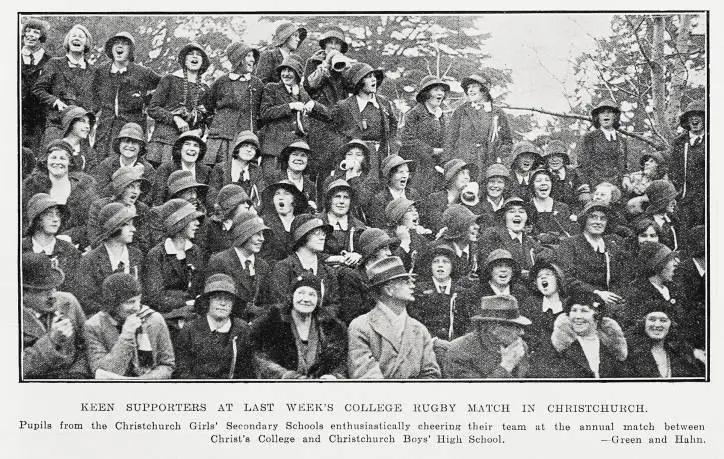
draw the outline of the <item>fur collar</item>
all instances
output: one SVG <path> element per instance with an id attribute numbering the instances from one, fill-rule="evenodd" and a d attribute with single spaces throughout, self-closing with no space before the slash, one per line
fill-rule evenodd
<path id="1" fill-rule="evenodd" d="M 627 358 L 628 350 L 626 340 L 622 330 L 618 323 L 614 320 L 605 316 L 601 321 L 598 328 L 598 335 L 602 345 L 610 351 L 618 361 L 623 361 Z M 551 342 L 556 351 L 560 353 L 569 348 L 576 340 L 576 335 L 572 329 L 569 317 L 565 314 L 561 314 L 555 319 L 553 332 L 551 338 Z"/>

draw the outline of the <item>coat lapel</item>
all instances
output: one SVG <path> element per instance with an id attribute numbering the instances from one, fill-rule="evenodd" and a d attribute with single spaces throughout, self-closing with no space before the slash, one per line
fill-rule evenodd
<path id="1" fill-rule="evenodd" d="M 399 355 L 400 348 L 397 342 L 394 331 L 392 329 L 389 322 L 384 315 L 384 313 L 378 308 L 376 307 L 370 311 L 370 325 L 372 329 L 390 343 L 390 344 Z"/>
<path id="2" fill-rule="evenodd" d="M 401 345 L 394 363 L 389 372 L 390 375 L 394 375 L 401 366 L 407 362 L 407 358 L 414 349 L 416 345 L 420 342 L 419 337 L 420 332 L 418 327 L 413 326 L 412 319 L 408 316 L 405 321 L 405 327 L 403 331 Z M 415 362 L 410 362 L 414 365 Z"/>
<path id="3" fill-rule="evenodd" d="M 357 103 L 356 96 L 352 95 L 348 100 L 349 101 L 348 105 L 348 109 L 351 113 L 358 127 L 361 131 L 364 130 L 362 120 L 362 116 Z"/>
<path id="4" fill-rule="evenodd" d="M 32 338 L 32 341 L 35 341 L 47 333 L 44 327 L 31 310 L 27 308 L 23 308 L 23 334 L 27 336 Z"/>

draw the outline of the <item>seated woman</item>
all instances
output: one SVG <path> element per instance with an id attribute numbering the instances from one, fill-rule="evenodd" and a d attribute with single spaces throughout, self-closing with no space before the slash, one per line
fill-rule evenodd
<path id="1" fill-rule="evenodd" d="M 485 188 L 484 195 L 480 197 L 479 203 L 470 210 L 481 217 L 481 227 L 486 228 L 494 225 L 496 221 L 495 216 L 497 211 L 501 209 L 504 204 L 510 182 L 510 172 L 508 168 L 501 164 L 495 164 L 489 165 L 485 172 L 484 177 L 481 173 L 480 181 Z"/>
<path id="2" fill-rule="evenodd" d="M 267 233 L 268 237 L 260 256 L 271 263 L 284 259 L 293 252 L 292 243 L 291 226 L 296 216 L 305 212 L 308 206 L 306 198 L 292 182 L 282 180 L 266 187 L 262 193 L 262 216 L 265 223 L 271 230 Z"/>
<path id="3" fill-rule="evenodd" d="M 62 237 L 57 237 L 65 218 L 63 207 L 61 206 L 47 194 L 39 193 L 30 198 L 27 209 L 25 211 L 29 224 L 21 243 L 22 253 L 30 252 L 40 254 L 44 254 L 54 261 L 56 267 L 61 269 L 65 275 L 64 280 L 57 288 L 61 291 L 73 291 L 72 286 L 74 282 L 78 263 L 80 262 L 81 254 L 73 245 Z"/>
<path id="4" fill-rule="evenodd" d="M 567 146 L 561 140 L 552 140 L 546 144 L 543 156 L 546 168 L 552 172 L 552 189 L 550 195 L 557 201 L 567 204 L 572 211 L 580 210 L 581 203 L 579 198 L 582 193 L 590 193 L 590 188 L 588 184 L 584 184 L 584 180 L 576 167 L 572 166 Z"/>
<path id="5" fill-rule="evenodd" d="M 382 161 L 381 168 L 383 179 L 383 184 L 381 187 L 371 184 L 369 189 L 374 190 L 370 200 L 363 204 L 368 226 L 380 228 L 385 227 L 385 209 L 389 203 L 395 199 L 402 198 L 419 202 L 420 196 L 416 190 L 408 187 L 411 172 L 410 167 L 413 161 L 407 160 L 398 155 L 390 155 Z"/>
<path id="6" fill-rule="evenodd" d="M 543 162 L 543 158 L 536 146 L 530 142 L 526 141 L 522 141 L 515 144 L 512 151 L 513 160 L 511 166 L 511 185 L 510 189 L 513 196 L 517 196 L 527 201 L 532 197 L 530 184 L 532 180 L 531 174 L 541 166 Z"/>
<path id="7" fill-rule="evenodd" d="M 72 149 L 65 141 L 57 140 L 48 144 L 43 155 L 36 164 L 36 169 L 24 181 L 21 195 L 23 200 L 23 208 L 27 209 L 28 200 L 37 193 L 46 193 L 60 205 L 64 205 L 68 212 L 68 218 L 64 226 L 63 233 L 69 236 L 72 243 L 82 249 L 87 245 L 85 228 L 87 223 L 89 203 L 96 197 L 96 181 L 90 176 L 76 169 L 73 164 L 72 157 Z M 25 221 L 26 227 L 29 222 Z"/>
<path id="8" fill-rule="evenodd" d="M 253 364 L 253 351 L 250 338 L 250 328 L 243 320 L 230 316 L 239 301 L 233 279 L 225 274 L 213 274 L 207 278 L 203 293 L 195 301 L 195 308 L 199 316 L 181 329 L 176 344 L 176 370 L 174 377 L 182 379 L 255 379 Z"/>
<path id="9" fill-rule="evenodd" d="M 278 159 L 279 163 L 280 171 L 273 176 L 276 181 L 285 180 L 294 184 L 305 196 L 310 208 L 317 212 L 317 191 L 315 181 L 308 176 L 309 170 L 309 163 L 312 152 L 306 141 L 302 140 L 297 140 L 283 148 Z"/>
<path id="10" fill-rule="evenodd" d="M 132 275 L 138 279 L 143 279 L 142 265 L 143 261 L 143 255 L 137 248 L 130 246 L 133 241 L 136 230 L 133 221 L 136 216 L 135 210 L 117 202 L 105 205 L 98 216 L 101 232 L 93 244 L 95 248 L 81 258 L 76 277 L 77 281 L 75 294 L 80 302 L 86 315 L 90 316 L 104 308 L 103 297 L 101 289 L 104 280 L 115 272 L 123 272 Z"/>
<path id="11" fill-rule="evenodd" d="M 190 203 L 200 212 L 206 215 L 206 209 L 204 204 L 205 196 L 208 186 L 195 180 L 192 173 L 187 170 L 175 170 L 169 176 L 167 181 L 168 195 L 168 199 L 182 199 Z M 151 208 L 149 212 L 150 228 L 151 237 L 150 235 L 151 244 L 154 245 L 160 242 L 164 239 L 164 228 L 161 213 L 162 206 L 158 205 Z"/>
<path id="12" fill-rule="evenodd" d="M 321 217 L 323 221 L 332 227 L 333 231 L 326 240 L 324 252 L 331 255 L 326 262 L 332 264 L 342 264 L 353 267 L 357 266 L 362 257 L 358 249 L 359 237 L 365 228 L 364 224 L 353 216 L 353 209 L 356 204 L 356 194 L 353 188 L 342 178 L 329 183 L 326 189 L 324 199 L 324 212 Z"/>
<path id="13" fill-rule="evenodd" d="M 208 202 L 210 206 L 216 201 L 217 195 L 223 187 L 229 184 L 239 185 L 257 207 L 261 207 L 261 192 L 266 186 L 262 176 L 261 169 L 257 166 L 260 153 L 259 138 L 251 131 L 246 130 L 238 133 L 231 150 L 230 159 L 219 163 L 214 166 L 209 183 Z"/>
<path id="14" fill-rule="evenodd" d="M 702 377 L 705 373 L 704 361 L 697 360 L 692 346 L 681 339 L 677 332 L 677 325 L 669 314 L 654 304 L 650 304 L 642 311 L 643 317 L 627 333 L 627 340 L 629 347 L 629 354 L 627 359 L 628 377 L 651 378 Z"/>
<path id="15" fill-rule="evenodd" d="M 672 183 L 666 180 L 655 180 L 646 188 L 646 195 L 648 198 L 648 204 L 642 216 L 652 219 L 656 225 L 660 235 L 660 242 L 666 245 L 672 250 L 678 250 L 682 247 L 683 238 L 680 225 L 679 220 L 676 214 L 676 200 L 677 192 Z"/>
<path id="16" fill-rule="evenodd" d="M 476 175 L 474 166 L 470 165 L 459 159 L 454 159 L 445 163 L 444 168 L 443 181 L 445 189 L 426 195 L 422 204 L 425 225 L 434 231 L 438 231 L 443 226 L 441 221 L 443 212 L 450 206 L 461 202 L 461 192 L 470 182 L 471 176 Z"/>
<path id="17" fill-rule="evenodd" d="M 262 379 L 296 379 L 300 378 L 341 379 L 346 377 L 346 370 L 348 341 L 346 327 L 329 311 L 322 299 L 322 279 L 307 272 L 291 280 L 290 297 L 281 304 L 273 307 L 263 316 L 253 323 L 252 330 L 257 368 L 257 376 Z"/>
<path id="18" fill-rule="evenodd" d="M 428 249 L 429 243 L 428 237 L 431 237 L 432 231 L 420 225 L 420 216 L 416 207 L 416 202 L 404 198 L 397 198 L 388 203 L 385 209 L 385 216 L 387 220 L 386 228 L 390 236 L 400 239 L 400 248 L 404 253 L 402 259 L 407 269 L 412 271 L 418 258 Z"/>
<path id="19" fill-rule="evenodd" d="M 72 160 L 77 169 L 84 172 L 91 173 L 95 167 L 100 161 L 96 152 L 90 144 L 89 139 L 89 135 L 95 123 L 95 115 L 80 107 L 74 106 L 70 106 L 63 112 L 62 119 L 62 131 L 63 135 L 62 139 L 73 148 L 73 156 Z"/>
<path id="20" fill-rule="evenodd" d="M 554 327 L 547 350 L 533 364 L 532 376 L 548 378 L 574 378 L 578 379 L 591 378 L 617 378 L 626 376 L 626 366 L 625 361 L 628 355 L 627 341 L 621 328 L 616 321 L 607 316 L 605 304 L 597 296 L 583 291 L 580 295 L 570 297 L 566 304 L 565 313 L 558 315 L 554 323 Z"/>
<path id="21" fill-rule="evenodd" d="M 194 299 L 200 290 L 204 271 L 203 256 L 199 247 L 193 241 L 199 226 L 199 219 L 204 216 L 190 203 L 182 199 L 171 199 L 163 205 L 161 212 L 165 239 L 153 247 L 146 256 L 144 266 L 144 302 L 163 314 L 174 335 L 183 327 L 183 323 L 189 316 L 186 306 Z"/>
<path id="22" fill-rule="evenodd" d="M 557 265 L 546 260 L 541 260 L 531 269 L 530 280 L 532 285 L 531 294 L 521 303 L 521 312 L 533 322 L 526 330 L 524 339 L 528 344 L 533 361 L 540 351 L 544 350 L 553 331 L 555 319 L 562 313 L 567 299 L 564 287 L 565 281 L 563 272 Z"/>
<path id="23" fill-rule="evenodd" d="M 366 202 L 370 196 L 370 192 L 367 181 L 370 167 L 370 153 L 369 149 L 364 141 L 357 139 L 353 139 L 342 146 L 337 157 L 337 165 L 330 175 L 324 179 L 323 188 L 326 189 L 331 182 L 339 179 L 343 179 L 347 182 L 357 191 L 360 196 L 359 202 Z M 358 217 L 364 221 L 362 214 Z"/>
<path id="24" fill-rule="evenodd" d="M 201 247 L 205 262 L 213 255 L 231 247 L 232 241 L 230 234 L 234 219 L 238 214 L 249 212 L 256 214 L 256 210 L 250 198 L 241 186 L 234 184 L 228 184 L 221 188 L 217 195 L 210 218 L 204 219 L 197 244 Z"/>
<path id="25" fill-rule="evenodd" d="M 148 307 L 141 304 L 141 285 L 135 277 L 127 273 L 119 272 L 108 276 L 101 284 L 102 293 L 101 310 L 88 319 L 84 327 L 84 334 L 90 368 L 96 379 L 170 379 L 175 365 L 173 348 L 168 329 L 162 316 Z"/>
<path id="26" fill-rule="evenodd" d="M 156 178 L 154 196 L 154 205 L 161 205 L 170 199 L 167 181 L 172 172 L 179 170 L 183 170 L 190 171 L 193 177 L 198 183 L 205 184 L 209 183 L 211 172 L 211 167 L 203 163 L 203 159 L 206 153 L 206 144 L 200 136 L 199 131 L 188 131 L 180 134 L 174 143 L 171 152 L 172 158 L 171 162 L 161 164 L 156 171 Z"/>
<path id="27" fill-rule="evenodd" d="M 553 173 L 547 169 L 539 169 L 531 173 L 530 184 L 533 208 L 537 213 L 533 227 L 532 235 L 542 242 L 545 241 L 549 244 L 557 244 L 560 239 L 568 237 L 575 231 L 571 224 L 571 213 L 567 204 L 555 200 L 551 195 L 553 179 Z"/>
<path id="28" fill-rule="evenodd" d="M 626 260 L 623 265 L 627 271 L 625 278 L 631 279 L 635 279 L 641 272 L 639 252 L 642 243 L 647 242 L 659 242 L 659 234 L 655 223 L 651 219 L 642 217 L 633 221 L 630 225 L 633 234 L 625 240 L 624 253 Z"/>
<path id="29" fill-rule="evenodd" d="M 446 241 L 454 250 L 455 254 L 455 261 L 459 266 L 459 276 L 467 275 L 473 281 L 475 281 L 479 269 L 478 262 L 479 253 L 478 246 L 478 242 L 480 227 L 480 217 L 472 213 L 467 206 L 460 204 L 453 204 L 446 208 L 442 215 L 441 220 L 442 230 L 438 235 L 438 239 Z"/>
<path id="30" fill-rule="evenodd" d="M 654 180 L 668 180 L 668 170 L 667 163 L 662 154 L 655 151 L 642 154 L 639 162 L 641 170 L 624 175 L 622 185 L 627 200 L 633 199 L 645 195 L 647 186 Z"/>

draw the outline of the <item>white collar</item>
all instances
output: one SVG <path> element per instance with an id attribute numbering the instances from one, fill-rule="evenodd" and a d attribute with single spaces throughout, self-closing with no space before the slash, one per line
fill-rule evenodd
<path id="1" fill-rule="evenodd" d="M 217 326 L 216 322 L 214 321 L 207 315 L 206 317 L 209 327 L 212 332 L 223 333 L 229 333 L 232 323 L 231 319 L 227 318 L 223 325 Z"/>
<path id="2" fill-rule="evenodd" d="M 32 53 L 25 53 L 23 48 L 21 50 L 21 54 L 23 58 L 23 61 L 26 65 L 30 63 L 30 56 L 32 56 L 34 61 L 34 65 L 38 65 L 38 64 L 44 55 L 46 51 L 41 46 L 38 50 Z"/>
<path id="3" fill-rule="evenodd" d="M 81 68 L 82 69 L 86 69 L 87 65 L 87 63 L 85 59 L 85 57 L 81 57 L 79 60 L 75 60 L 70 54 L 66 54 L 66 58 L 68 63 L 68 66 L 72 68 L 77 67 Z"/>
<path id="4" fill-rule="evenodd" d="M 332 226 L 334 230 L 338 230 L 347 231 L 349 227 L 349 215 L 345 215 L 339 218 L 329 211 L 327 214 L 328 224 Z"/>
<path id="5" fill-rule="evenodd" d="M 233 72 L 228 74 L 229 79 L 233 81 L 249 81 L 251 77 L 250 73 L 241 74 L 235 73 L 234 74 Z"/>
<path id="6" fill-rule="evenodd" d="M 652 216 L 654 220 L 659 226 L 663 226 L 666 223 L 671 223 L 671 219 L 669 218 L 667 214 L 654 214 Z"/>
<path id="7" fill-rule="evenodd" d="M 563 311 L 563 306 L 559 294 L 556 292 L 549 296 L 543 296 L 542 305 L 542 311 L 545 312 L 550 310 L 553 314 L 557 314 Z"/>
<path id="8" fill-rule="evenodd" d="M 465 246 L 465 247 L 461 249 L 457 242 L 453 242 L 453 246 L 458 257 L 463 257 L 463 255 L 469 255 L 469 248 L 470 248 L 469 244 Z"/>
<path id="9" fill-rule="evenodd" d="M 182 260 L 186 259 L 186 253 L 193 245 L 193 243 L 187 239 L 184 244 L 183 250 L 179 251 L 174 244 L 172 238 L 166 238 L 164 243 L 164 247 L 167 255 L 175 255 L 177 259 Z"/>
<path id="10" fill-rule="evenodd" d="M 661 287 L 657 285 L 649 279 L 649 281 L 654 288 L 659 292 L 666 301 L 670 301 L 671 297 L 670 292 L 667 286 L 663 285 Z"/>
<path id="11" fill-rule="evenodd" d="M 689 144 L 692 146 L 699 141 L 703 139 L 704 132 L 703 134 L 703 132 L 700 134 L 696 135 L 689 132 Z"/>
<path id="12" fill-rule="evenodd" d="M 231 166 L 231 174 L 232 182 L 238 182 L 241 177 L 241 181 L 250 181 L 249 166 L 248 162 L 243 168 L 240 160 L 236 159 L 232 159 Z"/>
<path id="13" fill-rule="evenodd" d="M 396 333 L 396 336 L 400 341 L 406 324 L 407 314 L 406 308 L 402 310 L 399 314 L 395 314 L 395 312 L 390 308 L 382 302 L 378 301 L 377 306 L 381 311 L 392 327 L 394 332 Z"/>
<path id="14" fill-rule="evenodd" d="M 56 243 L 56 239 L 57 238 L 53 237 L 50 243 L 45 246 L 41 246 L 36 240 L 36 239 L 31 237 L 32 245 L 32 251 L 37 254 L 40 253 L 44 253 L 49 256 L 52 256 L 54 252 L 54 248 Z"/>
<path id="15" fill-rule="evenodd" d="M 585 239 L 590 245 L 594 251 L 602 253 L 605 253 L 606 250 L 605 241 L 602 237 L 597 241 L 592 240 L 588 235 L 588 234 L 584 232 L 583 234 Z"/>
<path id="16" fill-rule="evenodd" d="M 495 285 L 491 282 L 490 281 L 488 282 L 495 295 L 510 295 L 510 285 L 507 285 L 504 289 L 500 289 Z"/>
<path id="17" fill-rule="evenodd" d="M 600 354 L 600 340 L 597 333 L 595 333 L 589 337 L 583 338 L 575 334 L 575 336 L 581 347 L 588 362 L 590 368 L 594 374 L 595 378 L 599 378 Z"/>
<path id="18" fill-rule="evenodd" d="M 118 74 L 123 74 L 127 72 L 130 65 L 130 61 L 126 67 L 122 68 L 117 66 L 115 61 L 111 63 L 110 73 L 113 74 L 120 73 Z"/>
<path id="19" fill-rule="evenodd" d="M 530 177 L 530 171 L 525 174 L 526 175 L 522 175 L 517 171 L 515 171 L 515 173 L 518 183 L 523 183 L 526 185 L 530 184 L 529 183 Z"/>
<path id="20" fill-rule="evenodd" d="M 405 189 L 399 191 L 390 187 L 388 187 L 389 191 L 393 198 L 394 199 L 402 198 L 406 198 Z"/>
<path id="21" fill-rule="evenodd" d="M 371 102 L 375 108 L 379 109 L 380 107 L 375 94 L 374 93 L 370 99 L 364 99 L 362 98 L 358 95 L 354 96 L 356 97 L 357 104 L 360 112 L 362 112 L 369 102 Z"/>
<path id="22" fill-rule="evenodd" d="M 600 128 L 603 133 L 608 141 L 612 141 L 617 139 L 617 133 L 615 129 L 608 129 Z"/>
<path id="23" fill-rule="evenodd" d="M 116 257 L 109 248 L 108 244 L 104 244 L 107 253 L 111 264 L 111 266 L 114 271 L 117 269 L 120 262 L 124 262 L 124 272 L 130 273 L 130 269 L 129 254 L 128 250 L 127 245 L 124 245 L 120 256 Z"/>
<path id="24" fill-rule="evenodd" d="M 522 244 L 523 243 L 522 238 L 523 233 L 521 233 L 517 234 L 506 228 L 507 231 L 511 239 L 511 240 L 515 240 Z"/>
<path id="25" fill-rule="evenodd" d="M 298 253 L 295 253 L 303 269 L 307 271 L 311 269 L 314 275 L 318 275 L 319 257 L 315 256 L 305 264 L 305 260 L 301 257 L 300 257 Z"/>
<path id="26" fill-rule="evenodd" d="M 699 274 L 699 275 L 703 277 L 705 274 L 705 266 L 698 261 L 694 258 L 692 258 L 692 260 Z"/>
<path id="27" fill-rule="evenodd" d="M 486 199 L 490 204 L 493 210 L 493 211 L 497 211 L 502 208 L 503 204 L 505 200 L 501 198 L 499 202 L 497 204 L 491 200 L 489 196 L 486 195 Z"/>
<path id="28" fill-rule="evenodd" d="M 233 220 L 231 219 L 227 219 L 222 222 L 222 226 L 223 230 L 228 232 L 232 227 L 233 225 Z"/>
<path id="29" fill-rule="evenodd" d="M 489 101 L 477 102 L 471 101 L 471 105 L 475 110 L 479 110 L 482 108 L 485 112 L 489 112 L 488 113 L 492 111 L 492 103 Z"/>
<path id="30" fill-rule="evenodd" d="M 433 282 L 435 286 L 435 290 L 439 293 L 442 288 L 442 293 L 447 294 L 449 295 L 451 290 L 452 283 L 452 279 L 448 279 L 445 283 L 439 283 L 433 276 Z"/>
<path id="31" fill-rule="evenodd" d="M 538 200 L 534 198 L 533 203 L 535 207 L 538 212 L 552 212 L 553 208 L 554 200 L 550 197 L 546 200 L 541 204 L 540 205 Z"/>
<path id="32" fill-rule="evenodd" d="M 251 275 L 255 275 L 255 269 L 254 271 L 255 261 L 255 256 L 256 255 L 252 254 L 247 258 L 238 247 L 234 247 L 237 256 L 241 264 L 241 266 L 245 268 L 247 260 L 251 262 L 250 271 Z"/>

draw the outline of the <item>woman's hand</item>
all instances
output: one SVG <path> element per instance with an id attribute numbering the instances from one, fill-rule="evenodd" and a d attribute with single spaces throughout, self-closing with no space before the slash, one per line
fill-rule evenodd
<path id="1" fill-rule="evenodd" d="M 608 306 L 612 306 L 619 303 L 624 299 L 619 295 L 609 291 L 603 291 L 595 290 L 593 293 L 600 297 L 606 304 Z"/>
<path id="2" fill-rule="evenodd" d="M 179 116 L 175 116 L 174 115 L 173 120 L 179 132 L 185 132 L 189 130 L 189 126 L 187 122 L 182 118 Z"/>
<path id="3" fill-rule="evenodd" d="M 500 365 L 507 371 L 510 373 L 518 364 L 525 354 L 525 347 L 522 338 L 517 338 L 513 343 L 501 349 L 501 361 Z"/>
<path id="4" fill-rule="evenodd" d="M 68 107 L 69 106 L 62 101 L 63 100 L 57 99 L 56 100 L 53 104 L 53 107 L 57 109 L 59 111 L 63 111 L 67 109 Z"/>
<path id="5" fill-rule="evenodd" d="M 289 105 L 290 110 L 297 111 L 304 111 L 305 107 L 305 106 L 303 102 L 291 102 L 287 105 Z"/>

